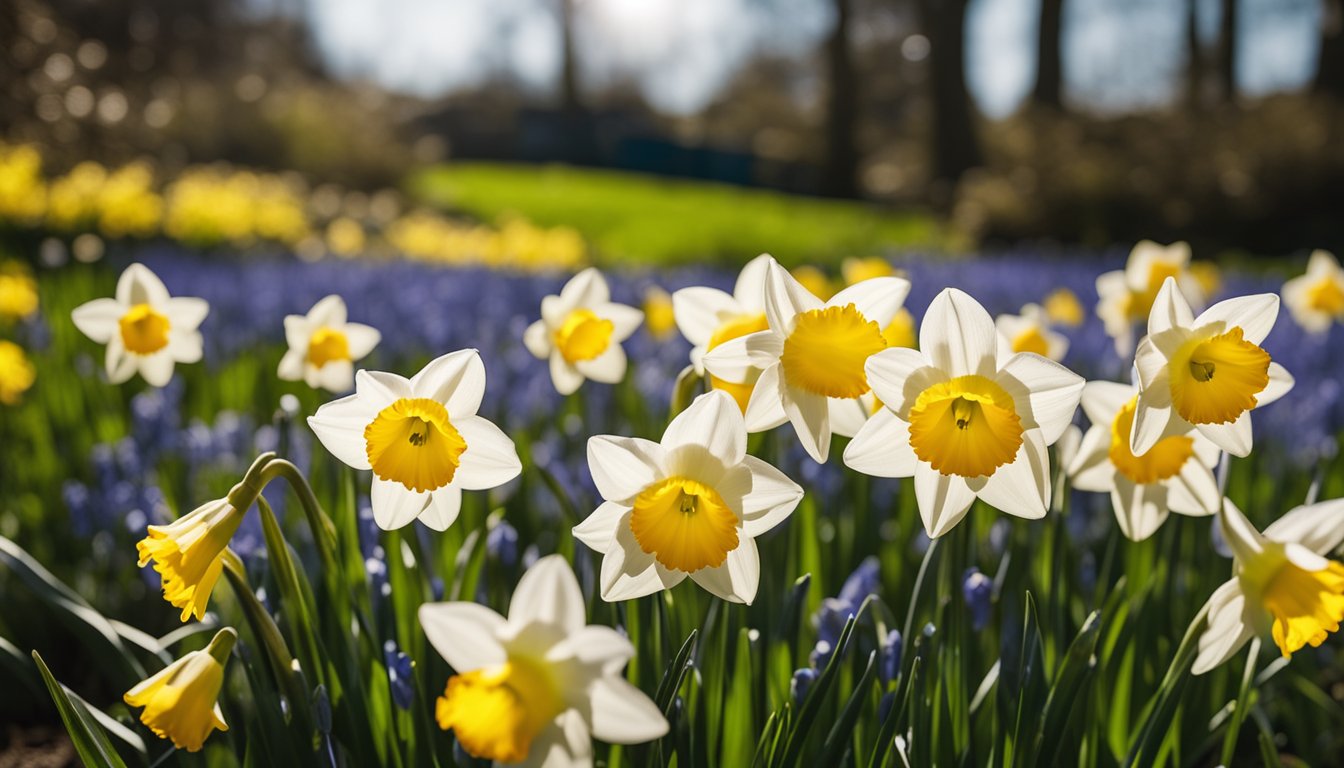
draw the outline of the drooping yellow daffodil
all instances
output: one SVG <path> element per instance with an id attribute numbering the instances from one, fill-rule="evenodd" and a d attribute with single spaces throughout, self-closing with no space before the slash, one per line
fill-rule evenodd
<path id="1" fill-rule="evenodd" d="M 957 289 L 946 289 L 931 302 L 920 329 L 920 351 L 895 347 L 873 355 L 866 363 L 867 378 L 882 404 L 845 449 L 844 462 L 855 470 L 878 477 L 913 477 L 916 500 L 929 537 L 944 535 L 964 517 L 976 497 L 1006 513 L 1033 520 L 1045 516 L 1051 494 L 1047 447 L 1057 441 L 1069 424 L 1079 402 L 1085 380 L 1059 364 L 1030 351 L 1008 355 L 986 310 L 970 296 Z"/>
<path id="2" fill-rule="evenodd" d="M 1224 500 L 1218 522 L 1234 557 L 1233 578 L 1216 590 L 1207 602 L 1203 612 L 1206 624 L 1198 642 L 1198 654 L 1191 670 L 1198 676 L 1226 662 L 1255 635 L 1270 634 L 1285 658 L 1307 645 L 1318 647 L 1344 621 L 1344 564 L 1327 557 L 1344 541 L 1344 498 L 1295 508 L 1259 533 L 1230 500 Z"/>
<path id="3" fill-rule="evenodd" d="M 1173 278 L 1189 301 L 1197 307 L 1202 307 L 1206 300 L 1201 284 L 1190 269 L 1191 250 L 1186 242 L 1177 242 L 1167 246 L 1146 240 L 1138 243 L 1131 252 L 1125 269 L 1103 273 L 1097 278 L 1096 285 L 1098 296 L 1097 315 L 1103 322 L 1107 333 L 1114 339 L 1116 352 L 1122 357 L 1130 355 L 1134 348 L 1134 327 L 1147 317 L 1159 290 L 1167 278 Z"/>
<path id="4" fill-rule="evenodd" d="M 1216 513 L 1221 497 L 1212 470 L 1217 463 L 1220 451 L 1210 440 L 1192 429 L 1188 434 L 1167 436 L 1147 453 L 1137 456 L 1129 450 L 1129 437 L 1137 403 L 1137 388 L 1131 385 L 1100 381 L 1087 382 L 1080 402 L 1092 425 L 1066 469 L 1076 489 L 1092 492 L 1109 493 L 1121 532 L 1130 540 L 1141 541 L 1152 535 L 1172 512 L 1193 516 L 1206 516 Z"/>
<path id="5" fill-rule="evenodd" d="M 119 278 L 114 298 L 95 299 L 76 308 L 71 315 L 76 327 L 95 342 L 106 344 L 106 368 L 111 384 L 124 383 L 138 372 L 151 386 L 162 387 L 170 381 L 176 363 L 194 363 L 201 359 L 203 341 L 197 329 L 208 313 L 208 304 L 203 299 L 187 297 L 170 297 L 164 284 L 146 267 L 137 263 L 127 268 Z"/>
<path id="6" fill-rule="evenodd" d="M 592 737 L 611 743 L 634 744 L 659 738 L 668 732 L 668 723 L 651 699 L 624 679 L 620 671 L 635 654 L 634 646 L 623 635 L 606 626 L 585 626 L 585 605 L 577 579 L 563 557 L 552 555 L 541 559 L 523 574 L 510 603 L 508 619 L 477 603 L 453 602 L 422 605 L 419 620 L 431 644 L 456 671 L 435 706 L 435 718 L 441 728 L 453 730 L 458 742 L 470 755 L 500 763 L 549 768 L 592 768 Z"/>
<path id="7" fill-rule="evenodd" d="M 1326 332 L 1334 322 L 1344 322 L 1344 269 L 1332 254 L 1323 250 L 1316 250 L 1311 254 L 1305 274 L 1288 280 L 1281 290 L 1283 300 L 1295 321 L 1307 331 L 1318 334 Z"/>
<path id="8" fill-rule="evenodd" d="M 760 566 L 755 538 L 781 523 L 795 509 L 804 490 L 773 466 L 746 454 L 747 433 L 743 416 L 727 393 L 714 391 L 701 396 L 671 421 L 660 442 L 604 435 L 589 439 L 588 457 L 591 474 L 605 502 L 573 530 L 575 537 L 603 555 L 600 582 L 602 598 L 608 601 L 632 599 L 675 586 L 688 576 L 710 593 L 732 602 L 751 603 L 758 589 Z"/>
<path id="9" fill-rule="evenodd" d="M 227 731 L 228 727 L 219 708 L 217 699 L 224 680 L 224 668 L 237 638 L 236 631 L 226 627 L 218 632 L 204 650 L 190 652 L 133 688 L 123 696 L 127 706 L 144 708 L 140 716 L 141 722 L 159 737 L 171 740 L 175 747 L 193 752 L 199 751 L 207 737 L 215 730 Z"/>
<path id="10" fill-rule="evenodd" d="M 1034 352 L 1057 362 L 1062 360 L 1068 349 L 1069 343 L 1067 338 L 1051 328 L 1045 313 L 1039 305 L 1029 304 L 1022 307 L 1021 314 L 1017 315 L 1004 314 L 997 317 L 995 323 L 997 330 L 1012 352 Z"/>
<path id="11" fill-rule="evenodd" d="M 690 355 L 691 363 L 698 375 L 705 375 L 703 359 L 707 352 L 730 340 L 768 329 L 764 299 L 766 274 L 771 257 L 765 253 L 751 260 L 740 270 L 732 295 L 716 288 L 699 286 L 680 289 L 673 294 L 672 300 L 676 323 L 683 336 L 694 345 Z M 710 375 L 710 387 L 728 392 L 745 412 L 753 388 L 760 374 L 760 369 L 748 368 L 739 372 L 740 378 L 729 380 Z"/>
<path id="12" fill-rule="evenodd" d="M 1081 325 L 1085 318 L 1085 311 L 1076 294 L 1067 287 L 1059 287 L 1046 296 L 1042 303 L 1046 316 L 1051 323 L 1068 327 L 1076 327 Z"/>
<path id="13" fill-rule="evenodd" d="M 1130 441 L 1133 454 L 1145 455 L 1164 438 L 1189 432 L 1191 425 L 1220 448 L 1236 456 L 1247 456 L 1253 443 L 1250 410 L 1276 401 L 1291 389 L 1295 380 L 1259 346 L 1271 330 L 1278 314 L 1279 298 L 1274 294 L 1260 294 L 1221 301 L 1196 317 L 1172 278 L 1160 290 L 1149 318 L 1148 333 L 1137 349 L 1135 364 L 1140 390 Z"/>
<path id="14" fill-rule="evenodd" d="M 861 398 L 871 390 L 863 366 L 870 356 L 888 347 L 882 329 L 890 323 L 910 290 L 910 282 L 898 277 L 874 278 L 846 288 L 825 302 L 809 292 L 772 258 L 767 265 L 765 292 L 767 329 L 728 341 L 708 352 L 703 361 L 708 372 L 727 381 L 741 380 L 747 370 L 755 368 L 761 371 L 745 411 L 746 426 L 749 432 L 765 431 L 791 421 L 807 453 L 818 462 L 826 462 L 833 433 L 852 437 L 868 415 Z"/>
<path id="15" fill-rule="evenodd" d="M 148 535 L 137 544 L 140 568 L 153 562 L 153 567 L 160 575 L 165 599 L 181 611 L 180 620 L 185 622 L 191 616 L 202 620 L 211 594 L 223 568 L 222 555 L 243 519 L 245 511 L 237 508 L 227 499 L 218 499 L 207 503 L 167 525 L 148 525 Z"/>
<path id="16" fill-rule="evenodd" d="M 354 385 L 354 362 L 370 353 L 381 338 L 378 330 L 366 325 L 347 322 L 347 308 L 340 296 L 330 294 L 315 304 L 306 315 L 289 315 L 284 318 L 285 334 L 289 349 L 280 362 L 277 374 L 284 381 L 304 381 L 308 386 L 340 393 L 349 391 Z"/>
<path id="17" fill-rule="evenodd" d="M 529 326 L 524 335 L 524 342 L 528 350 L 539 359 L 548 359 L 553 384 L 560 394 L 568 395 L 578 390 L 586 378 L 611 385 L 620 382 L 626 371 L 627 359 L 621 343 L 637 329 L 644 317 L 640 310 L 610 301 L 610 293 L 606 280 L 596 268 L 587 268 L 571 278 L 557 295 L 546 296 L 541 303 L 541 319 Z"/>
<path id="18" fill-rule="evenodd" d="M 434 530 L 444 531 L 459 515 L 462 490 L 488 490 L 514 479 L 522 469 L 513 442 L 493 423 L 477 415 L 485 385 L 485 370 L 476 349 L 453 352 L 433 360 L 410 380 L 391 373 L 360 370 L 355 377 L 355 393 L 324 405 L 307 421 L 327 450 L 352 468 L 373 471 L 371 503 L 376 523 L 385 530 L 399 529 L 417 518 Z"/>
<path id="19" fill-rule="evenodd" d="M 7 340 L 0 340 L 0 404 L 15 405 L 19 403 L 24 393 L 31 388 L 36 378 L 36 371 L 21 347 Z"/>

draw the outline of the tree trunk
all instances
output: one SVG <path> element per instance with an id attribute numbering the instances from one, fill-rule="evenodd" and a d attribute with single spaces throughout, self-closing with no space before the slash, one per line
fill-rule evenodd
<path id="1" fill-rule="evenodd" d="M 964 55 L 965 23 L 967 0 L 919 0 L 923 28 L 930 41 L 929 76 L 930 98 L 932 105 L 933 181 L 954 184 L 964 172 L 980 163 L 980 153 L 974 127 L 972 108 L 965 78 Z"/>
<path id="2" fill-rule="evenodd" d="M 1198 110 L 1203 99 L 1204 83 L 1204 59 L 1199 36 L 1197 9 L 1200 0 L 1187 0 L 1186 46 L 1187 50 L 1185 94 L 1187 105 L 1191 110 Z"/>
<path id="3" fill-rule="evenodd" d="M 1221 0 L 1220 36 L 1217 66 L 1221 100 L 1225 103 L 1232 103 L 1237 96 L 1236 59 L 1239 38 L 1238 21 L 1239 12 L 1238 0 Z"/>
<path id="4" fill-rule="evenodd" d="M 1062 13 L 1064 0 L 1041 0 L 1041 6 L 1038 29 L 1037 62 L 1038 66 L 1033 94 L 1033 101 L 1040 105 L 1056 109 L 1062 108 Z"/>
<path id="5" fill-rule="evenodd" d="M 832 0 L 836 21 L 825 47 L 827 65 L 828 91 L 826 122 L 826 155 L 822 192 L 828 195 L 842 197 L 856 197 L 859 193 L 857 178 L 859 161 L 856 132 L 857 124 L 857 93 L 858 87 L 853 59 L 851 35 L 852 23 L 852 0 Z"/>
<path id="6" fill-rule="evenodd" d="M 1316 91 L 1344 100 L 1344 0 L 1324 0 L 1321 45 L 1318 61 L 1318 67 L 1314 85 Z"/>
<path id="7" fill-rule="evenodd" d="M 582 107 L 578 86 L 577 59 L 575 49 L 573 8 L 574 0 L 558 0 L 560 7 L 560 22 L 562 37 L 561 102 L 562 108 L 567 112 L 579 112 Z"/>

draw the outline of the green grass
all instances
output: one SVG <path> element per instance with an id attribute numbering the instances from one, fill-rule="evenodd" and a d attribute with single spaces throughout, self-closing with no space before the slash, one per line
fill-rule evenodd
<path id="1" fill-rule="evenodd" d="M 868 256 L 889 248 L 933 245 L 941 240 L 940 228 L 932 215 L 914 210 L 896 211 L 856 202 L 817 199 L 711 183 L 660 178 L 628 173 L 555 166 L 466 163 L 431 167 L 410 179 L 410 192 L 424 203 L 491 221 L 517 214 L 539 225 L 576 227 L 594 248 L 599 263 L 681 264 L 738 263 L 761 252 L 770 252 L 786 265 L 836 263 L 847 256 Z"/>

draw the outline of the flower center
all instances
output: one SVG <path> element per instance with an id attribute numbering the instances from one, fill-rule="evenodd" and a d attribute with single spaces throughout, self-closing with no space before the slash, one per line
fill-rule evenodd
<path id="1" fill-rule="evenodd" d="M 467 444 L 450 420 L 446 408 L 439 402 L 426 398 L 402 398 L 383 409 L 364 430 L 368 458 L 374 473 L 382 479 L 401 483 L 409 489 L 419 492 L 434 490 L 451 483 Z"/>
<path id="2" fill-rule="evenodd" d="M 1043 356 L 1047 356 L 1049 351 L 1049 343 L 1038 326 L 1033 325 L 1015 336 L 1010 343 L 1013 353 L 1028 352 Z"/>
<path id="3" fill-rule="evenodd" d="M 1311 308 L 1320 312 L 1332 315 L 1344 315 L 1344 288 L 1334 278 L 1327 276 L 1308 288 L 1306 300 Z"/>
<path id="4" fill-rule="evenodd" d="M 437 698 L 435 712 L 437 723 L 444 730 L 452 729 L 463 748 L 473 756 L 505 763 L 521 762 L 528 756 L 532 742 L 542 729 L 564 709 L 553 683 L 543 669 L 527 660 L 515 657 L 499 666 L 479 669 L 450 677 L 443 696 Z"/>
<path id="5" fill-rule="evenodd" d="M 349 360 L 350 356 L 347 335 L 342 331 L 324 326 L 314 331 L 310 337 L 307 354 L 308 362 L 317 368 L 321 368 L 329 362 Z"/>
<path id="6" fill-rule="evenodd" d="M 1263 604 L 1273 618 L 1272 636 L 1285 658 L 1306 645 L 1317 647 L 1325 640 L 1329 633 L 1339 631 L 1339 623 L 1344 617 L 1344 565 L 1331 561 L 1325 569 L 1318 571 L 1307 571 L 1286 560 L 1277 573 L 1266 586 L 1263 595 Z"/>
<path id="7" fill-rule="evenodd" d="M 630 521 L 632 533 L 643 551 L 654 556 L 657 561 L 669 569 L 691 572 L 707 567 L 723 566 L 728 552 L 738 548 L 738 518 L 713 488 L 693 480 L 681 477 L 671 477 L 649 485 L 636 497 Z"/>
<path id="8" fill-rule="evenodd" d="M 870 356 L 886 347 L 886 342 L 877 323 L 867 320 L 852 303 L 841 307 L 831 307 L 803 312 L 797 316 L 793 330 L 785 340 L 781 357 L 784 376 L 789 383 L 811 393 L 838 398 L 857 398 L 870 390 L 864 371 L 864 364 Z"/>
<path id="9" fill-rule="evenodd" d="M 1271 358 L 1262 348 L 1243 339 L 1243 330 L 1235 326 L 1230 331 L 1201 340 L 1190 340 L 1171 359 L 1170 385 L 1173 403 L 1178 413 L 1192 424 L 1226 423 L 1234 421 L 1244 412 L 1257 404 L 1256 396 L 1268 385 L 1268 370 Z"/>
<path id="10" fill-rule="evenodd" d="M 577 362 L 594 359 L 606 351 L 610 343 L 614 325 L 611 321 L 599 317 L 590 309 L 578 309 L 569 313 L 559 329 L 554 332 L 554 343 L 566 361 L 572 365 Z"/>
<path id="11" fill-rule="evenodd" d="M 1137 484 L 1148 484 L 1167 479 L 1178 474 L 1183 466 L 1194 454 L 1192 436 L 1173 436 L 1161 439 L 1149 452 L 1137 457 L 1130 450 L 1130 435 L 1137 405 L 1137 396 L 1120 408 L 1112 423 L 1109 458 L 1119 472 Z"/>
<path id="12" fill-rule="evenodd" d="M 1013 461 L 1022 443 L 1022 427 L 1011 396 L 1000 386 L 983 376 L 966 375 L 929 387 L 919 395 L 910 411 L 910 444 L 919 459 L 928 463 L 942 474 L 975 477 L 992 475 L 999 466 Z"/>
<path id="13" fill-rule="evenodd" d="M 125 348 L 132 353 L 146 355 L 154 353 L 162 349 L 167 345 L 170 326 L 168 318 L 147 304 L 135 304 L 119 321 L 120 329 Z"/>
<path id="14" fill-rule="evenodd" d="M 737 315 L 721 323 L 712 335 L 706 347 L 707 352 L 727 341 L 761 331 L 768 330 L 768 322 L 764 313 Z M 736 400 L 741 410 L 745 411 L 754 387 L 755 376 L 742 383 L 726 381 L 710 374 L 709 379 L 711 388 L 724 390 Z"/>

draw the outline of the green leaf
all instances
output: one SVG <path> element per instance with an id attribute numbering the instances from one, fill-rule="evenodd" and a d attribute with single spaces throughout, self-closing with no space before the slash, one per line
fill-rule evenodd
<path id="1" fill-rule="evenodd" d="M 876 667 L 877 651 L 871 651 L 865 669 L 824 743 L 820 760 L 816 761 L 816 765 L 840 765 L 849 745 L 849 741 L 876 676 Z"/>
<path id="2" fill-rule="evenodd" d="M 1055 764 L 1060 759 L 1059 750 L 1064 746 L 1077 741 L 1067 727 L 1071 718 L 1077 711 L 1077 705 L 1095 672 L 1095 650 L 1100 635 L 1101 621 L 1099 611 L 1094 611 L 1087 619 L 1065 654 L 1050 690 L 1036 742 L 1037 759 L 1040 764 Z"/>
<path id="3" fill-rule="evenodd" d="M 37 651 L 33 651 L 32 656 L 55 704 L 77 752 L 86 766 L 107 766 L 111 768 L 126 768 L 126 765 L 92 715 L 80 700 L 72 699 L 67 689 L 55 679 Z"/>

